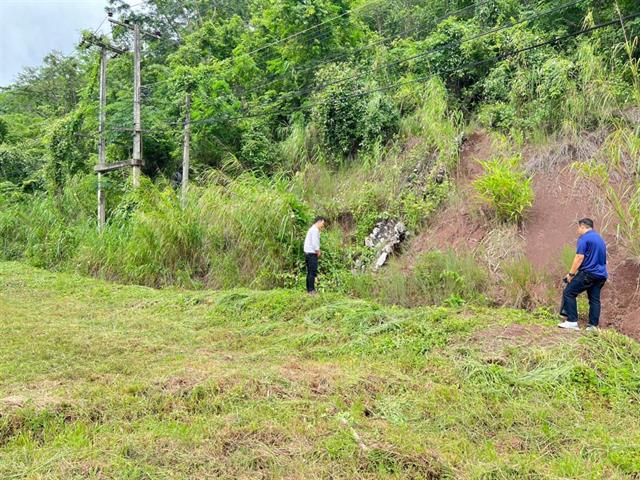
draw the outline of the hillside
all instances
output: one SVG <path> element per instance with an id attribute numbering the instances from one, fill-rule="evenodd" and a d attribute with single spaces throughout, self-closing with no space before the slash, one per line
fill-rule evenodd
<path id="1" fill-rule="evenodd" d="M 565 273 L 567 254 L 573 253 L 576 240 L 575 225 L 580 218 L 593 217 L 599 221 L 598 229 L 606 238 L 609 248 L 608 265 L 610 276 L 607 286 L 603 293 L 603 326 L 613 328 L 640 341 L 640 263 L 629 259 L 617 231 L 618 223 L 615 214 L 599 192 L 572 168 L 577 159 L 572 154 L 549 160 L 561 146 L 553 145 L 542 147 L 529 146 L 522 149 L 523 164 L 532 170 L 534 199 L 531 209 L 523 226 L 519 227 L 497 224 L 479 210 L 477 197 L 472 183 L 484 174 L 480 163 L 489 160 L 501 150 L 487 131 L 477 131 L 472 133 L 462 146 L 460 162 L 457 168 L 456 185 L 457 194 L 432 218 L 422 232 L 413 239 L 400 261 L 404 269 L 412 269 L 416 259 L 426 251 L 452 248 L 461 255 L 471 253 L 496 276 L 503 274 L 504 266 L 515 259 L 522 261 L 522 270 L 530 264 L 532 271 L 525 277 L 521 295 L 528 295 L 522 306 L 557 305 L 562 287 L 560 280 Z M 589 150 L 582 162 L 592 161 L 602 149 L 603 139 L 581 138 L 576 143 L 584 147 L 587 143 Z"/>
<path id="2" fill-rule="evenodd" d="M 640 472 L 640 345 L 610 330 L 594 335 L 557 331 L 550 316 L 506 309 L 432 307 L 413 309 L 386 307 L 337 295 L 311 297 L 289 290 L 262 291 L 236 290 L 222 292 L 149 289 L 47 272 L 15 263 L 0 263 L 0 478 L 291 478 L 632 478 Z"/>

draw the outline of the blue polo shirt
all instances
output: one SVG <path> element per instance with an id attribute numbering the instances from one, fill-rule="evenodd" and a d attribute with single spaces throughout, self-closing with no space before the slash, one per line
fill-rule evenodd
<path id="1" fill-rule="evenodd" d="M 604 240 L 595 230 L 590 230 L 578 238 L 576 254 L 581 254 L 585 256 L 584 260 L 578 271 L 589 273 L 598 278 L 608 278 L 608 274 L 606 266 L 606 245 Z"/>

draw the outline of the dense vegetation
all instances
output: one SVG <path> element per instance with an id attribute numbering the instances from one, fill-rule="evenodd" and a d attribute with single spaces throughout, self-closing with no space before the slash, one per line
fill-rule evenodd
<path id="1" fill-rule="evenodd" d="M 352 479 L 412 479 L 531 478 L 630 479 L 640 471 L 640 345 L 610 329 L 594 336 L 550 329 L 554 318 L 507 309 L 428 307 L 413 309 L 386 307 L 333 294 L 312 297 L 291 290 L 191 292 L 116 285 L 97 280 L 37 270 L 20 263 L 0 263 L 0 376 L 0 477 L 44 479 L 170 479 L 210 478 L 231 479 L 317 478 Z"/>
<path id="2" fill-rule="evenodd" d="M 0 94 L 0 255 L 6 259 L 25 258 L 34 265 L 82 272 L 145 285 L 230 286 L 274 287 L 296 284 L 300 267 L 300 240 L 313 214 L 324 213 L 333 226 L 325 236 L 324 284 L 354 292 L 370 290 L 379 279 L 350 273 L 356 259 L 366 265 L 373 253 L 361 245 L 378 219 L 402 219 L 414 233 L 449 194 L 462 140 L 468 128 L 479 125 L 505 136 L 506 143 L 520 145 L 601 129 L 611 133 L 611 151 L 633 159 L 622 166 L 635 172 L 639 141 L 634 116 L 640 100 L 637 39 L 640 23 L 637 18 L 525 51 L 520 50 L 635 13 L 636 1 L 519 2 L 514 0 L 340 1 L 319 0 L 149 1 L 133 11 L 123 0 L 110 0 L 116 17 L 140 22 L 145 29 L 161 32 L 161 40 L 146 40 L 142 75 L 145 172 L 149 180 L 136 192 L 127 183 L 128 172 L 108 174 L 108 226 L 102 235 L 96 232 L 95 207 L 98 56 L 96 50 L 80 49 L 69 58 L 53 52 L 39 68 L 28 70 Z M 109 163 L 128 159 L 131 152 L 132 57 L 128 53 L 111 60 L 108 70 L 107 142 Z M 525 173 L 507 163 L 514 153 L 508 149 L 493 163 L 495 174 L 479 182 L 484 197 L 502 220 L 521 222 L 532 199 Z M 405 298 L 421 296 L 434 265 L 451 265 L 451 288 L 433 295 L 432 301 L 480 298 L 481 272 L 469 272 L 464 259 L 451 260 L 446 253 L 426 255 Z M 186 92 L 192 94 L 192 175 L 196 181 L 183 204 L 169 182 L 181 163 L 181 126 Z M 628 192 L 638 191 L 634 180 L 624 196 L 628 243 L 637 246 L 638 195 L 627 208 Z M 111 42 L 124 48 L 131 45 L 130 31 L 116 26 Z M 608 163 L 604 172 L 583 168 L 607 188 Z"/>

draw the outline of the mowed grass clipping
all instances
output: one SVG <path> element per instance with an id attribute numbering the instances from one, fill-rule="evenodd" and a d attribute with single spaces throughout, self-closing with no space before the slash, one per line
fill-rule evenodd
<path id="1" fill-rule="evenodd" d="M 146 478 L 296 479 L 413 478 L 636 478 L 640 470 L 640 345 L 610 330 L 593 335 L 557 331 L 550 316 L 505 309 L 393 308 L 335 295 L 308 296 L 295 291 L 255 291 L 194 292 L 116 285 L 96 280 L 42 271 L 17 263 L 0 263 L 0 478 Z"/>

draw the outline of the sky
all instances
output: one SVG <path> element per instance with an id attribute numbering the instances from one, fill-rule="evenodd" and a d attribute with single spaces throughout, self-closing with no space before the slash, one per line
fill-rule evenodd
<path id="1" fill-rule="evenodd" d="M 71 53 L 80 40 L 80 31 L 84 29 L 95 30 L 105 17 L 106 0 L 0 0 L 0 87 L 6 86 L 15 80 L 15 76 L 27 66 L 38 66 L 46 54 L 53 50 L 58 50 L 66 54 Z M 108 29 L 107 24 L 102 27 Z"/>

